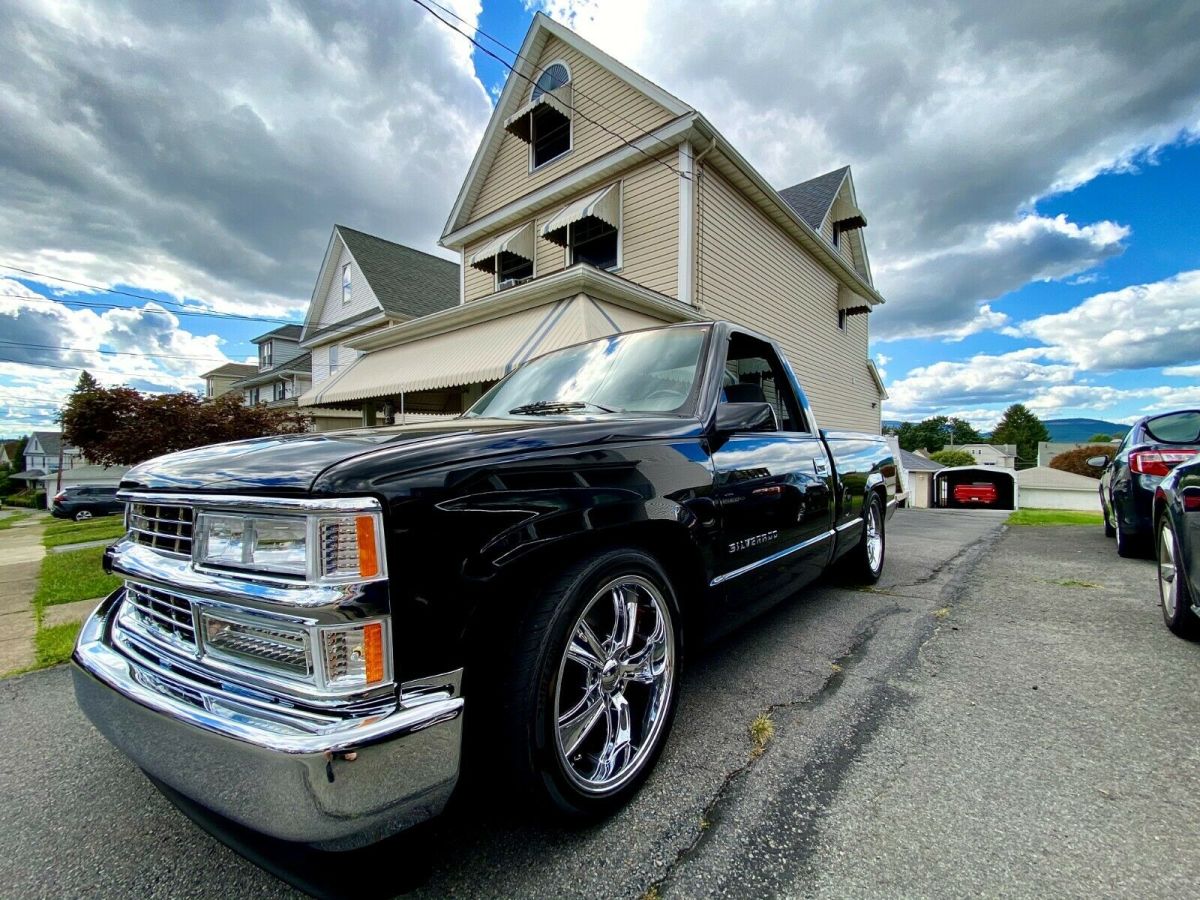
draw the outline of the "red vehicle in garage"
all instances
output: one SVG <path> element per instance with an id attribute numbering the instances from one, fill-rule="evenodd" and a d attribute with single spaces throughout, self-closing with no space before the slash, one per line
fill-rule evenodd
<path id="1" fill-rule="evenodd" d="M 953 499 L 957 504 L 968 505 L 990 506 L 996 503 L 998 498 L 998 491 L 994 484 L 982 482 L 967 484 L 960 484 L 953 487 Z"/>

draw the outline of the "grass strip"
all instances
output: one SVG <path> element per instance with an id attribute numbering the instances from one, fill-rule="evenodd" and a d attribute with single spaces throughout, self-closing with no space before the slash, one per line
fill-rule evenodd
<path id="1" fill-rule="evenodd" d="M 1101 513 L 1072 510 L 1032 509 L 1019 509 L 1011 514 L 1007 520 L 1007 525 L 1030 526 L 1096 526 L 1103 525 L 1103 517 Z"/>
<path id="2" fill-rule="evenodd" d="M 19 522 L 29 518 L 33 513 L 21 512 L 15 512 L 0 519 L 0 530 L 9 529 Z"/>
<path id="3" fill-rule="evenodd" d="M 43 559 L 38 587 L 33 602 L 40 622 L 42 609 L 46 606 L 72 602 L 105 596 L 120 585 L 120 579 L 103 571 L 101 561 L 105 547 L 94 547 L 48 555 Z"/>
<path id="4" fill-rule="evenodd" d="M 46 667 L 66 662 L 71 656 L 82 622 L 70 622 L 39 629 L 35 637 L 37 667 Z"/>
<path id="5" fill-rule="evenodd" d="M 65 521 L 55 522 L 47 526 L 43 538 L 43 545 L 48 548 L 70 544 L 106 539 L 116 539 L 125 533 L 123 517 L 113 516 L 92 519 L 83 522 Z"/>

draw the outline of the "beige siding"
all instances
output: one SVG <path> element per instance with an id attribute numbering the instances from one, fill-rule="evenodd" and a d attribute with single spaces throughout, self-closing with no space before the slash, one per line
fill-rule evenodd
<path id="1" fill-rule="evenodd" d="M 467 249 L 464 256 L 464 296 L 466 302 L 482 298 L 493 293 L 495 284 L 495 275 L 482 271 L 470 265 L 465 262 L 468 259 L 495 236 L 490 236 Z"/>
<path id="2" fill-rule="evenodd" d="M 531 173 L 529 169 L 529 146 L 502 129 L 498 150 L 472 207 L 469 219 L 474 220 L 611 151 L 644 131 L 653 130 L 673 118 L 668 111 L 619 78 L 556 39 L 551 37 L 539 58 L 539 70 L 559 59 L 567 64 L 574 88 L 571 101 L 574 108 L 571 151 Z M 531 88 L 526 84 L 520 92 L 522 104 L 528 100 Z"/>
<path id="3" fill-rule="evenodd" d="M 837 283 L 833 276 L 710 168 L 705 168 L 699 180 L 697 291 L 701 307 L 715 318 L 726 318 L 763 331 L 779 341 L 799 377 L 821 427 L 879 432 L 880 424 L 879 395 L 867 367 L 868 317 L 849 316 L 845 331 L 837 329 Z"/>
<path id="4" fill-rule="evenodd" d="M 678 257 L 679 195 L 678 176 L 662 164 L 649 162 L 624 178 L 622 190 L 622 268 L 620 273 L 624 278 L 673 297 L 678 297 Z"/>

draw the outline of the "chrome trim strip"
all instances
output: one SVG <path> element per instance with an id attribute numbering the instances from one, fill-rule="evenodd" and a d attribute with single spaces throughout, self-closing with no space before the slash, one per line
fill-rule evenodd
<path id="1" fill-rule="evenodd" d="M 898 502 L 898 498 L 894 497 L 886 502 L 886 506 L 889 507 L 896 506 Z"/>
<path id="2" fill-rule="evenodd" d="M 117 499 L 124 501 L 178 506 L 183 505 L 200 506 L 210 509 L 241 509 L 263 511 L 326 512 L 339 513 L 383 511 L 381 503 L 373 497 L 329 498 L 310 498 L 209 494 L 166 493 L 131 491 L 118 491 Z"/>
<path id="3" fill-rule="evenodd" d="M 857 517 L 840 525 L 838 525 L 836 530 L 840 533 L 842 531 L 861 524 L 863 520 L 861 517 Z"/>
<path id="4" fill-rule="evenodd" d="M 835 530 L 831 529 L 821 534 L 732 571 L 718 576 L 710 582 L 710 586 L 715 586 L 765 565 L 769 564 L 794 553 L 814 545 L 822 541 L 827 540 L 835 534 Z"/>

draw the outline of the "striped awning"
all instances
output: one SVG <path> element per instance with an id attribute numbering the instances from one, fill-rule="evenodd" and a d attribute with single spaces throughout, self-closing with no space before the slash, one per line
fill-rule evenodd
<path id="1" fill-rule="evenodd" d="M 620 190 L 618 184 L 613 184 L 573 202 L 564 207 L 542 225 L 540 233 L 543 238 L 562 246 L 567 246 L 567 226 L 589 217 L 599 219 L 615 228 L 619 227 L 620 218 Z"/>
<path id="2" fill-rule="evenodd" d="M 493 275 L 497 267 L 497 257 L 502 253 L 509 253 L 531 262 L 534 260 L 534 244 L 533 223 L 529 222 L 493 240 L 469 257 L 467 264 Z"/>
<path id="3" fill-rule="evenodd" d="M 569 83 L 554 90 L 542 93 L 504 121 L 504 129 L 526 143 L 530 143 L 532 139 L 532 115 L 540 107 L 551 109 L 568 120 L 571 116 L 572 87 Z"/>
<path id="4" fill-rule="evenodd" d="M 528 360 L 545 353 L 591 339 L 662 323 L 650 316 L 583 295 L 578 295 L 458 329 L 365 354 L 334 376 L 299 397 L 299 407 L 393 397 L 417 391 L 441 389 L 497 380 Z"/>

